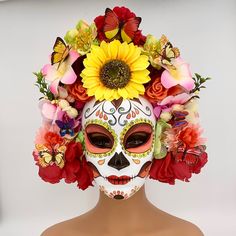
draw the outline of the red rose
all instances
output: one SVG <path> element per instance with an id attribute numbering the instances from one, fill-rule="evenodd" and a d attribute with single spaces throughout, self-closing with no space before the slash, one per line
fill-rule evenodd
<path id="1" fill-rule="evenodd" d="M 55 164 L 47 166 L 48 167 L 43 167 L 38 164 L 37 164 L 39 167 L 39 171 L 38 173 L 41 178 L 46 182 L 53 183 L 51 184 L 59 183 L 62 178 L 62 169 Z"/>
<path id="2" fill-rule="evenodd" d="M 77 179 L 78 172 L 80 171 L 81 165 L 80 161 L 79 160 L 75 160 L 72 162 L 66 162 L 65 166 L 64 167 L 63 174 L 63 178 L 64 178 L 66 183 L 74 183 Z"/>
<path id="3" fill-rule="evenodd" d="M 151 168 L 149 172 L 150 176 L 148 177 L 151 179 L 159 180 L 161 182 L 170 183 L 168 184 L 173 184 L 175 183 L 175 179 L 174 177 L 172 168 L 171 167 L 170 169 L 172 160 L 171 155 L 171 153 L 168 153 L 166 157 L 161 159 L 153 159 L 153 162 Z"/>
<path id="4" fill-rule="evenodd" d="M 81 168 L 79 172 L 77 177 L 78 185 L 77 185 L 80 189 L 84 190 L 88 188 L 90 186 L 95 186 L 92 183 L 92 182 L 94 178 L 92 170 L 90 169 L 87 163 L 85 156 L 83 156 L 82 159 L 82 163 Z"/>
<path id="5" fill-rule="evenodd" d="M 79 142 L 71 141 L 67 146 L 67 148 L 65 154 L 65 164 L 63 174 L 64 179 L 65 177 L 65 182 L 68 183 L 72 183 L 76 181 L 77 180 L 77 176 L 81 168 L 81 163 L 80 159 L 83 154 L 83 148 L 81 143 Z"/>
<path id="6" fill-rule="evenodd" d="M 83 148 L 81 143 L 79 142 L 71 141 L 71 142 L 67 144 L 67 148 L 65 154 L 65 160 L 69 162 L 73 162 L 76 159 L 80 160 L 80 158 L 83 154 Z"/>

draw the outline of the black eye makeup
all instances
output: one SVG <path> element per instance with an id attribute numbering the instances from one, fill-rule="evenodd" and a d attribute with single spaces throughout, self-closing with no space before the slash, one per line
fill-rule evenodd
<path id="1" fill-rule="evenodd" d="M 113 144 L 113 140 L 108 136 L 102 133 L 96 132 L 92 133 L 88 133 L 87 135 L 89 140 L 92 145 L 98 148 L 112 148 Z"/>
<path id="2" fill-rule="evenodd" d="M 130 134 L 126 139 L 124 145 L 125 148 L 127 149 L 132 148 L 136 148 L 141 146 L 145 144 L 146 144 L 149 139 L 151 135 L 150 133 L 144 132 L 137 132 Z"/>
<path id="3" fill-rule="evenodd" d="M 143 153 L 150 149 L 151 145 L 152 145 L 153 135 L 153 128 L 150 124 L 146 123 L 138 123 L 129 128 L 129 129 L 125 134 L 123 140 L 123 145 L 124 149 L 131 153 Z"/>

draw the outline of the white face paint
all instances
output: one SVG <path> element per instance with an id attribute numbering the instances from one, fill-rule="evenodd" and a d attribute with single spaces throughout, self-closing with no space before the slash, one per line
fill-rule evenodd
<path id="1" fill-rule="evenodd" d="M 108 101 L 96 102 L 94 98 L 84 106 L 82 117 L 82 125 L 85 137 L 86 154 L 86 158 L 90 167 L 93 171 L 95 181 L 101 190 L 108 196 L 115 199 L 127 199 L 140 189 L 148 176 L 153 156 L 154 142 L 154 128 L 156 123 L 156 119 L 153 113 L 152 105 L 143 97 L 139 97 L 139 99 L 129 100 L 117 100 L 112 102 Z"/>

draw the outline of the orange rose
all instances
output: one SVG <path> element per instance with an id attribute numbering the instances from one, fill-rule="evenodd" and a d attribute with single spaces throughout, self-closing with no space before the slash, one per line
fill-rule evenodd
<path id="1" fill-rule="evenodd" d="M 69 95 L 70 95 L 76 99 L 74 100 L 78 100 L 84 102 L 85 102 L 92 98 L 91 97 L 87 95 L 87 91 L 85 87 L 84 89 L 82 82 L 78 80 L 75 83 L 69 86 L 68 87 L 68 91 Z"/>
<path id="2" fill-rule="evenodd" d="M 153 103 L 163 100 L 166 96 L 167 98 L 168 90 L 162 85 L 159 77 L 157 77 L 147 88 L 145 94 L 149 101 Z"/>

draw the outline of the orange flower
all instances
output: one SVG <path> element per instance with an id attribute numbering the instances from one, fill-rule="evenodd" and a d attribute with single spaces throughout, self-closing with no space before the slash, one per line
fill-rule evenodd
<path id="1" fill-rule="evenodd" d="M 68 85 L 68 89 L 69 95 L 70 95 L 76 99 L 74 100 L 78 100 L 84 102 L 85 102 L 91 99 L 91 97 L 87 95 L 87 91 L 86 88 L 84 88 L 81 81 L 79 80 L 78 79 L 75 83 L 69 86 Z"/>
<path id="2" fill-rule="evenodd" d="M 179 133 L 179 139 L 188 147 L 192 148 L 199 145 L 203 144 L 204 141 L 200 136 L 202 132 L 199 127 L 198 125 L 189 125 Z"/>
<path id="3" fill-rule="evenodd" d="M 55 144 L 60 144 L 64 141 L 63 140 L 58 134 L 51 132 L 47 132 L 44 137 L 44 138 L 46 142 L 45 146 L 46 145 L 52 146 L 50 147 L 57 145 Z"/>
<path id="4" fill-rule="evenodd" d="M 153 103 L 163 100 L 168 94 L 168 90 L 162 85 L 159 77 L 158 77 L 154 79 L 152 83 L 148 86 L 146 90 L 145 95 L 148 99 L 149 101 Z"/>

